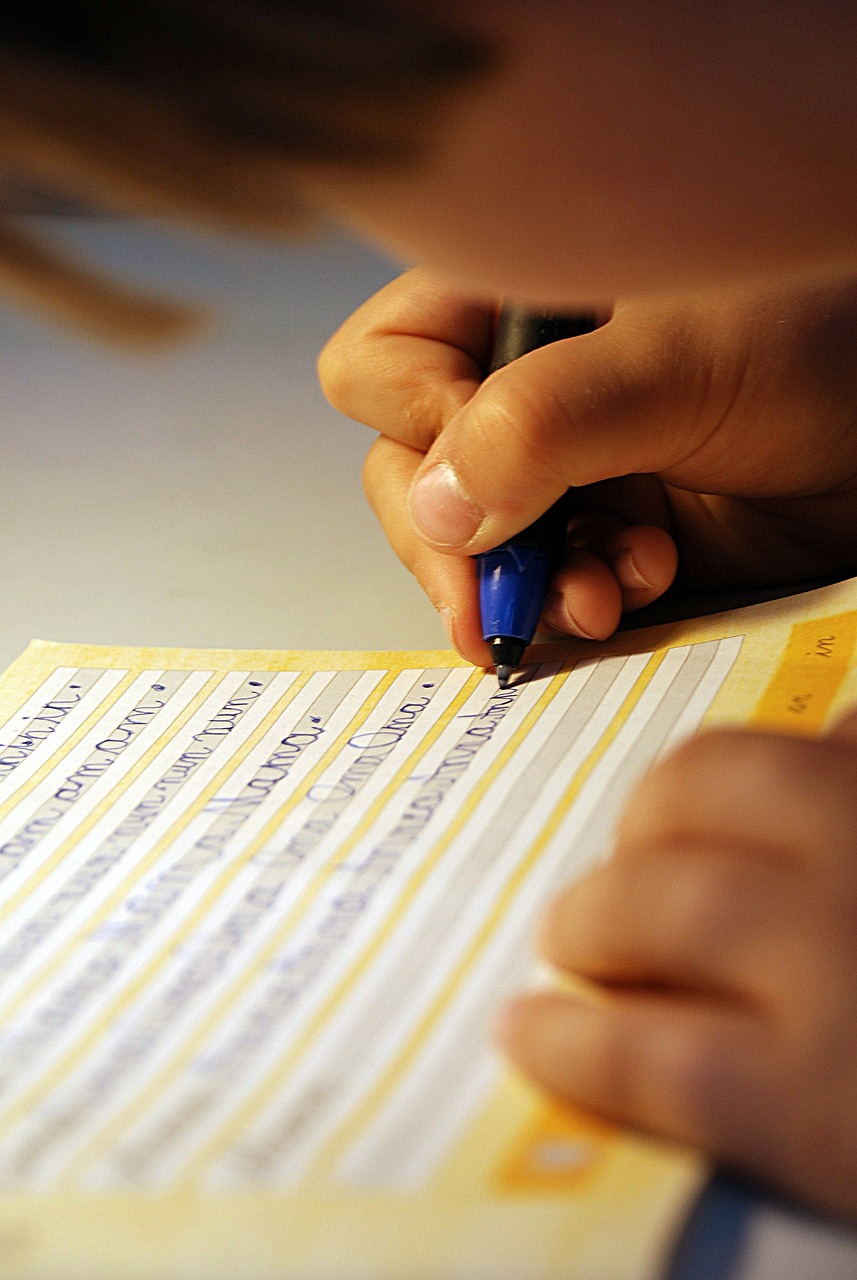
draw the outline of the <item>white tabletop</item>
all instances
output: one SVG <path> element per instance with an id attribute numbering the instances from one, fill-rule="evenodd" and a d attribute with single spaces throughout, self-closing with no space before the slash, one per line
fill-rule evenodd
<path id="1" fill-rule="evenodd" d="M 390 551 L 362 494 L 359 469 L 372 437 L 367 428 L 346 421 L 326 404 L 315 380 L 315 356 L 331 330 L 397 269 L 343 240 L 288 250 L 187 239 L 130 223 L 68 219 L 42 224 L 126 277 L 218 305 L 219 324 L 206 338 L 159 357 L 116 355 L 5 310 L 0 314 L 0 409 L 4 500 L 0 505 L 0 668 L 33 638 L 137 644 L 281 648 L 446 648 L 446 634 L 421 592 Z"/>
<path id="2" fill-rule="evenodd" d="M 340 239 L 286 250 L 187 239 L 128 222 L 71 219 L 41 224 L 125 277 L 219 305 L 220 324 L 204 339 L 162 357 L 130 358 L 97 348 L 12 312 L 0 311 L 0 413 L 3 500 L 0 504 L 0 669 L 34 638 L 125 644 L 268 648 L 446 648 L 446 635 L 420 590 L 392 555 L 363 498 L 358 475 L 372 435 L 328 408 L 314 379 L 315 355 L 336 324 L 398 270 L 371 253 Z M 857 1276 L 857 1236 L 729 1189 L 713 1196 L 695 1244 L 670 1280 L 838 1280 Z"/>

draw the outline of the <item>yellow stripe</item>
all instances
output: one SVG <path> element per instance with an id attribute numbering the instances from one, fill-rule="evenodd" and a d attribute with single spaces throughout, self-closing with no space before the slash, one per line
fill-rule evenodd
<path id="1" fill-rule="evenodd" d="M 148 869 L 154 850 L 144 861 L 137 863 L 109 898 L 78 929 L 57 952 L 52 955 L 15 995 L 8 997 L 0 1012 L 0 1021 L 5 1022 L 30 999 L 39 986 L 65 964 L 84 936 L 90 935 L 112 908 L 126 894 L 126 886 L 133 885 Z M 163 749 L 164 740 L 169 744 L 176 729 L 175 725 L 166 729 L 145 753 L 135 768 L 119 781 L 94 809 L 63 842 L 52 855 L 6 905 L 17 907 L 30 893 L 63 859 L 70 850 L 80 844 L 85 835 L 137 778 L 147 766 Z M 182 728 L 216 686 L 218 679 L 217 675 L 208 681 L 181 714 L 178 729 Z M 184 813 L 180 816 L 155 848 L 159 850 L 184 827 L 193 815 Z"/>
<path id="2" fill-rule="evenodd" d="M 563 682 L 557 676 L 547 685 L 544 692 L 527 714 L 512 739 L 508 742 L 472 792 L 453 824 L 447 827 L 415 871 L 393 907 L 351 967 L 334 989 L 316 1009 L 288 1050 L 220 1130 L 190 1162 L 182 1176 L 182 1182 L 190 1184 L 230 1146 L 246 1123 L 282 1088 L 283 1077 L 293 1070 L 330 1017 L 347 997 L 385 944 L 423 885 L 517 747 L 561 688 Z"/>
<path id="3" fill-rule="evenodd" d="M 0 921 L 17 911 L 25 900 L 64 859 L 71 849 L 80 844 L 90 830 L 127 790 L 145 768 L 164 748 L 164 744 L 179 732 L 213 689 L 217 677 L 211 677 L 172 723 L 162 731 L 133 768 L 120 776 L 103 798 L 78 824 L 52 854 L 38 865 L 28 876 L 26 880 L 0 907 Z M 49 772 L 57 767 L 57 761 L 63 759 L 67 752 L 53 756 Z M 95 714 L 98 719 L 104 712 L 100 709 Z M 132 672 L 135 679 L 141 672 Z M 128 680 L 126 688 L 134 681 Z"/>
<path id="4" fill-rule="evenodd" d="M 566 1103 L 550 1101 L 540 1103 L 524 1130 L 495 1171 L 492 1182 L 501 1195 L 524 1195 L 578 1191 L 598 1173 L 610 1151 L 620 1141 L 620 1131 L 612 1125 Z"/>
<path id="5" fill-rule="evenodd" d="M 205 806 L 223 783 L 246 757 L 313 674 L 304 671 L 284 692 L 242 746 L 233 753 L 198 797 L 194 805 L 178 817 L 145 858 L 140 860 L 97 911 L 89 917 L 81 928 L 8 1003 L 3 1015 L 4 1022 L 34 996 L 42 983 L 48 979 L 72 957 L 82 938 L 96 930 L 98 926 L 127 895 L 130 888 L 146 874 L 151 865 Z M 157 955 L 113 1001 L 84 1035 L 74 1043 L 63 1058 L 25 1094 L 1 1111 L 4 1125 L 9 1126 L 37 1099 L 56 1086 L 66 1072 L 74 1069 L 121 1011 L 165 961 L 170 960 L 178 939 L 173 935 Z M 239 860 L 224 871 L 224 879 L 237 873 Z M 222 672 L 213 678 L 219 682 L 228 673 Z"/>
<path id="6" fill-rule="evenodd" d="M 243 971 L 191 1039 L 184 1044 L 169 1068 L 160 1073 L 154 1088 L 150 1090 L 155 1098 L 170 1084 L 163 1079 L 168 1070 L 173 1076 L 180 1073 L 187 1057 L 199 1048 L 243 992 L 256 981 L 258 974 L 277 952 L 318 898 L 325 885 L 399 791 L 403 782 L 412 774 L 416 765 L 428 752 L 443 731 L 454 718 L 483 678 L 481 672 L 475 670 L 445 711 L 388 783 L 349 837 L 338 845 L 335 854 L 313 877 L 252 966 Z M 314 1035 L 320 1028 L 322 1018 L 320 1014 L 313 1019 Z M 219 1141 L 213 1137 L 212 1145 Z"/>
<path id="7" fill-rule="evenodd" d="M 222 1019 L 280 947 L 283 937 L 312 904 L 319 890 L 364 832 L 369 820 L 364 819 L 345 844 L 337 846 L 335 857 L 317 872 L 272 937 L 252 963 L 239 973 L 194 1033 L 179 1046 L 171 1060 L 158 1071 L 74 1162 L 62 1183 L 72 1182 L 79 1168 L 97 1159 L 100 1148 L 113 1144 L 115 1132 L 122 1132 L 131 1118 L 139 1114 L 169 1087 L 169 1079 L 181 1071 L 185 1063 Z M 146 969 L 135 987 L 125 991 L 133 995 L 173 951 L 205 917 L 230 880 L 279 828 L 287 815 L 306 795 L 353 735 L 363 725 L 382 698 L 401 674 L 401 669 L 386 672 L 375 688 L 362 702 L 357 712 L 289 799 L 280 808 L 255 839 L 188 916 L 183 918 L 181 934 L 171 936 L 168 946 Z M 443 713 L 431 732 L 409 756 L 382 794 L 387 795 L 396 790 L 413 769 L 415 763 L 429 748 L 446 723 Z M 445 715 L 454 715 L 480 677 L 474 673 L 449 705 Z M 101 1022 L 106 1027 L 114 1015 L 109 1013 Z"/>
<path id="8" fill-rule="evenodd" d="M 812 735 L 821 732 L 836 695 L 850 667 L 857 634 L 857 612 L 798 623 L 792 626 L 787 644 L 778 668 L 754 710 L 750 723 L 772 729 Z"/>
<path id="9" fill-rule="evenodd" d="M 537 863 L 594 769 L 606 753 L 637 704 L 668 651 L 662 650 L 652 655 L 607 729 L 578 771 L 530 848 L 508 879 L 505 889 L 498 897 L 490 913 L 441 990 L 431 1003 L 396 1060 L 376 1082 L 361 1104 L 328 1142 L 314 1164 L 314 1171 L 321 1177 L 327 1176 L 357 1135 L 371 1123 L 372 1114 L 382 1106 L 424 1045 L 462 981 L 472 968 L 480 951 L 485 947 L 519 892 L 521 884 Z"/>
<path id="10" fill-rule="evenodd" d="M 21 785 L 10 794 L 0 805 L 0 821 L 16 807 L 56 768 L 57 762 L 65 758 L 100 721 L 127 690 L 140 673 L 135 670 L 126 672 L 123 678 L 119 680 L 112 690 L 106 693 L 81 724 L 67 740 L 52 749 L 44 763 Z"/>

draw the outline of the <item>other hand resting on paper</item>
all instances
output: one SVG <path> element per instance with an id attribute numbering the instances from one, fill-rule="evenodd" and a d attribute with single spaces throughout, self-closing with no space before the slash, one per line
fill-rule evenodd
<path id="1" fill-rule="evenodd" d="M 826 1209 L 857 1217 L 857 715 L 853 713 L 825 738 L 816 740 L 746 731 L 705 731 L 658 765 L 640 785 L 621 822 L 612 858 L 559 896 L 543 919 L 540 950 L 555 967 L 589 978 L 604 997 L 590 1000 L 559 992 L 524 995 L 505 1007 L 497 1029 L 501 1043 L 527 1074 L 549 1090 L 624 1123 L 701 1147 L 717 1158 Z"/>
<path id="2" fill-rule="evenodd" d="M 473 556 L 529 524 L 570 486 L 585 487 L 543 620 L 554 631 L 601 639 L 613 632 L 623 611 L 645 606 L 668 589 L 710 590 L 783 584 L 857 572 L 857 284 L 853 281 L 755 287 L 617 304 L 609 321 L 596 331 L 529 354 L 484 381 L 495 308 L 460 298 L 419 268 L 400 276 L 361 307 L 330 340 L 319 361 L 322 386 L 336 408 L 380 431 L 363 471 L 367 494 L 396 552 L 441 612 L 455 647 L 476 664 L 489 661 L 479 625 Z"/>

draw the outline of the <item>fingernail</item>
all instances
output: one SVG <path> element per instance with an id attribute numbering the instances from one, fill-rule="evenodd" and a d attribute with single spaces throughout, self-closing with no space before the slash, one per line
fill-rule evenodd
<path id="1" fill-rule="evenodd" d="M 627 588 L 648 588 L 653 585 L 642 573 L 631 550 L 625 550 L 613 562 L 612 568 L 615 575 L 621 585 Z"/>
<path id="2" fill-rule="evenodd" d="M 440 463 L 421 475 L 414 484 L 410 496 L 410 511 L 413 522 L 426 539 L 438 545 L 452 547 L 467 544 L 476 533 L 483 520 L 483 514 L 468 495 L 453 467 L 447 463 Z"/>
<path id="3" fill-rule="evenodd" d="M 569 611 L 567 600 L 562 591 L 550 592 L 546 600 L 543 612 L 547 623 L 558 630 L 586 640 L 591 640 L 597 638 L 581 627 Z"/>

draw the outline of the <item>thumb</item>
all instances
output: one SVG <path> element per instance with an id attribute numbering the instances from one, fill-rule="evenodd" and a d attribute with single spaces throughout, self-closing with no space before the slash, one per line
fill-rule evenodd
<path id="1" fill-rule="evenodd" d="M 487 377 L 464 407 L 451 418 L 416 472 L 409 496 L 411 518 L 419 535 L 433 547 L 473 554 L 491 548 L 533 522 L 569 488 L 635 473 L 650 473 L 667 467 L 679 451 L 686 453 L 692 442 L 676 425 L 699 396 L 681 393 L 695 388 L 687 342 L 675 343 L 675 311 L 648 315 L 643 325 L 629 304 L 598 329 L 532 351 Z"/>

